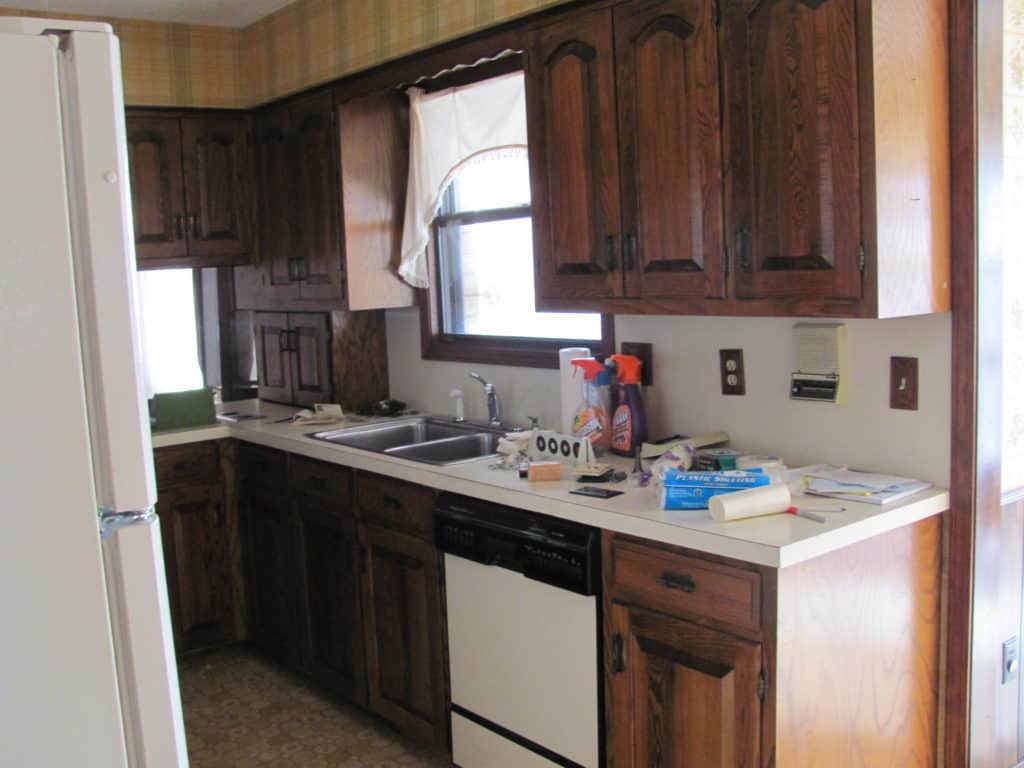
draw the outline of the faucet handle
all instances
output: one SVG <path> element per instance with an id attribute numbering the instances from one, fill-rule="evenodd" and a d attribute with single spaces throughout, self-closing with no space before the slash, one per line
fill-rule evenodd
<path id="1" fill-rule="evenodd" d="M 470 372 L 469 376 L 474 379 L 478 381 L 484 388 L 488 393 L 495 391 L 494 386 L 487 381 L 479 374 L 475 372 Z"/>

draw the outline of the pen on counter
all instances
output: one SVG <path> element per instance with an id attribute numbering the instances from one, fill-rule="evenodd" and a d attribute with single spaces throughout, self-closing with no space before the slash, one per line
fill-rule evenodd
<path id="1" fill-rule="evenodd" d="M 791 506 L 786 511 L 786 513 L 811 520 L 822 524 L 826 523 L 826 518 L 822 515 L 812 511 L 804 510 Z"/>

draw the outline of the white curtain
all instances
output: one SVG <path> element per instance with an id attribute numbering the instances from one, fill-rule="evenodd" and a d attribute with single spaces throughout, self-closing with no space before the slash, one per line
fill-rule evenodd
<path id="1" fill-rule="evenodd" d="M 136 273 L 138 317 L 142 356 L 142 373 L 144 393 L 147 398 L 155 394 L 198 389 L 203 386 L 203 376 L 199 361 L 199 355 L 193 275 L 192 269 L 143 270 Z"/>
<path id="2" fill-rule="evenodd" d="M 498 149 L 519 148 L 525 150 L 527 142 L 524 79 L 521 71 L 465 86 L 427 94 L 419 89 L 410 89 L 410 148 L 409 177 L 399 273 L 404 280 L 415 287 L 424 288 L 428 286 L 426 251 L 430 238 L 430 227 L 439 207 L 443 192 L 459 168 L 480 154 Z"/>

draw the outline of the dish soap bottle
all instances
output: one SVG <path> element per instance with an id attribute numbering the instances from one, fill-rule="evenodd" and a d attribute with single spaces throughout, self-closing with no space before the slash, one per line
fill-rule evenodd
<path id="1" fill-rule="evenodd" d="M 611 409 L 610 381 L 611 375 L 606 365 L 592 357 L 573 359 L 570 363 L 584 373 L 585 382 L 583 398 L 574 415 L 572 432 L 575 437 L 586 438 L 590 443 L 596 455 L 600 455 L 611 446 L 611 426 L 609 416 Z"/>
<path id="2" fill-rule="evenodd" d="M 619 386 L 617 403 L 612 419 L 611 451 L 616 454 L 632 457 L 648 436 L 645 408 L 640 388 L 640 380 L 642 361 L 635 356 L 618 354 L 609 356 L 615 364 Z"/>

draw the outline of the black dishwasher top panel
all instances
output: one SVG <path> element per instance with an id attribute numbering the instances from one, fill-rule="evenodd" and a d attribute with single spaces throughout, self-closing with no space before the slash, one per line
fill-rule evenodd
<path id="1" fill-rule="evenodd" d="M 519 572 L 529 578 L 586 595 L 596 594 L 599 586 L 599 531 L 591 527 L 485 501 L 444 493 L 439 496 L 435 512 L 435 531 L 437 545 L 442 551 L 481 563 Z"/>

